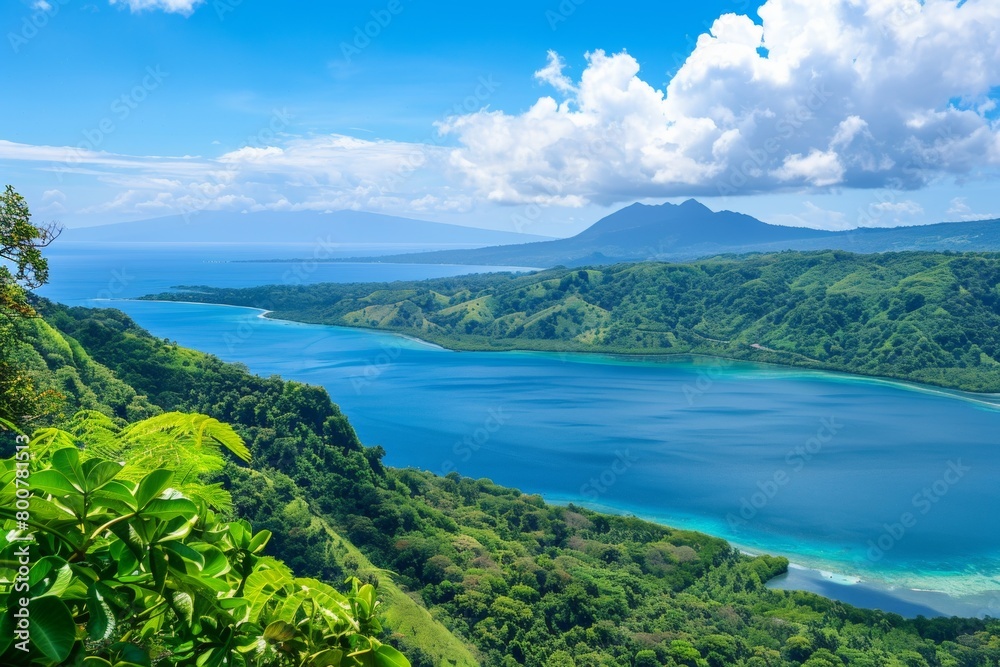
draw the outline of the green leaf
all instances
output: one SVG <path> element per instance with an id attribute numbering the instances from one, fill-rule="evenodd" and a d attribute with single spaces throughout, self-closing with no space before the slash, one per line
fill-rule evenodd
<path id="1" fill-rule="evenodd" d="M 21 435 L 25 435 L 14 423 L 0 417 L 0 430 L 4 430 L 11 431 L 15 433 Z"/>
<path id="2" fill-rule="evenodd" d="M 76 628 L 72 615 L 64 602 L 55 597 L 43 597 L 31 601 L 29 608 L 31 616 L 31 641 L 45 657 L 60 663 L 70 655 L 76 640 Z"/>
<path id="3" fill-rule="evenodd" d="M 269 624 L 265 630 L 263 636 L 266 641 L 277 643 L 283 643 L 292 639 L 296 633 L 296 629 L 294 625 L 278 620 Z"/>
<path id="4" fill-rule="evenodd" d="M 254 536 L 247 548 L 251 553 L 258 553 L 262 552 L 272 537 L 272 533 L 267 530 L 262 530 Z"/>
<path id="5" fill-rule="evenodd" d="M 170 485 L 174 476 L 174 471 L 160 469 L 150 473 L 140 482 L 135 495 L 139 507 L 143 508 L 155 498 L 159 497 Z"/>
<path id="6" fill-rule="evenodd" d="M 188 593 L 180 592 L 176 592 L 173 596 L 173 604 L 174 610 L 189 627 L 193 624 L 194 612 L 194 602 L 192 597 Z"/>
<path id="7" fill-rule="evenodd" d="M 100 582 L 96 582 L 89 587 L 87 605 L 90 618 L 88 625 L 88 635 L 92 641 L 104 641 L 110 638 L 116 628 L 117 623 L 103 589 L 109 588 Z"/>
<path id="8" fill-rule="evenodd" d="M 225 554 L 220 550 L 214 547 L 198 546 L 199 550 L 204 560 L 204 564 L 201 575 L 205 577 L 215 577 L 230 571 L 231 566 Z"/>
<path id="9" fill-rule="evenodd" d="M 64 474 L 55 469 L 50 469 L 34 473 L 31 477 L 31 486 L 34 491 L 40 491 L 58 498 L 82 493 L 82 489 L 77 488 Z"/>
<path id="10" fill-rule="evenodd" d="M 83 465 L 83 473 L 85 477 L 86 485 L 86 490 L 89 492 L 96 491 L 115 478 L 123 470 L 123 466 L 119 463 L 108 461 L 95 460 L 86 461 Z"/>
<path id="11" fill-rule="evenodd" d="M 374 650 L 375 660 L 375 664 L 379 667 L 410 667 L 410 663 L 406 657 L 396 649 L 386 645 L 380 645 Z"/>
<path id="12" fill-rule="evenodd" d="M 119 667 L 124 663 L 129 663 L 143 667 L 150 667 L 151 661 L 147 652 L 143 649 L 133 644 L 127 643 L 115 644 L 112 648 L 120 652 L 121 660 L 116 663 Z"/>
<path id="13" fill-rule="evenodd" d="M 0 619 L 0 657 L 4 654 L 13 642 L 14 636 L 15 624 L 13 616 L 14 611 L 13 608 L 8 608 L 3 612 L 2 619 Z"/>
<path id="14" fill-rule="evenodd" d="M 53 469 L 62 472 L 67 478 L 71 480 L 78 490 L 82 491 L 84 487 L 84 481 L 80 464 L 80 452 L 74 447 L 65 447 L 54 452 L 51 456 L 52 465 Z"/>
<path id="15" fill-rule="evenodd" d="M 129 507 L 131 511 L 138 509 L 138 505 L 133 490 L 125 484 L 119 481 L 111 481 L 106 484 L 99 490 L 93 493 L 92 498 L 95 503 L 103 504 L 113 500 Z M 108 507 L 116 507 L 109 504 Z"/>
<path id="16" fill-rule="evenodd" d="M 144 504 L 139 513 L 141 517 L 153 517 L 164 520 L 179 517 L 194 519 L 198 513 L 197 505 L 187 499 L 181 498 L 167 500 L 165 499 L 155 498 Z"/>
<path id="17" fill-rule="evenodd" d="M 73 574 L 72 569 L 67 563 L 63 562 L 60 566 L 58 562 L 53 562 L 53 569 L 45 574 L 39 584 L 44 584 L 45 592 L 40 594 L 36 593 L 38 589 L 43 587 L 32 585 L 32 593 L 34 597 L 52 596 L 56 597 L 63 598 L 67 590 L 73 582 Z M 32 571 L 32 576 L 34 576 L 34 567 Z M 56 561 L 61 561 L 61 559 L 53 559 Z"/>
<path id="18" fill-rule="evenodd" d="M 293 584 L 293 579 L 285 572 L 277 570 L 259 570 L 252 573 L 247 579 L 244 589 L 244 596 L 249 602 L 251 606 L 250 617 L 250 622 L 256 622 L 266 606 L 279 592 L 283 592 L 285 587 Z"/>
<path id="19" fill-rule="evenodd" d="M 203 570 L 205 565 L 205 560 L 201 553 L 186 545 L 180 542 L 173 541 L 163 543 L 163 548 L 177 556 L 177 559 L 171 558 L 171 563 L 186 572 L 190 569 L 185 566 L 189 563 L 194 566 L 195 571 L 193 574 L 197 573 Z"/>
<path id="20" fill-rule="evenodd" d="M 343 656 L 343 651 L 339 649 L 328 649 L 316 654 L 311 658 L 309 664 L 313 667 L 338 667 L 342 664 Z"/>
<path id="21" fill-rule="evenodd" d="M 152 574 L 156 591 L 162 594 L 168 572 L 168 565 L 167 556 L 161 549 L 153 547 L 149 553 L 149 570 Z"/>

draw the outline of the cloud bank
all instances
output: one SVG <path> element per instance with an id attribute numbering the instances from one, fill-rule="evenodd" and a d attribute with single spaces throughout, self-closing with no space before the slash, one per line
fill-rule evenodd
<path id="1" fill-rule="evenodd" d="M 591 52 L 578 82 L 567 76 L 564 58 L 553 51 L 535 78 L 556 90 L 519 115 L 487 110 L 448 119 L 440 128 L 460 142 L 449 162 L 483 198 L 503 204 L 607 205 L 643 197 L 745 194 L 807 188 L 920 188 L 943 176 L 971 178 L 1000 165 L 1000 125 L 996 100 L 1000 78 L 1000 4 L 993 0 L 827 0 L 769 0 L 759 9 L 760 23 L 732 13 L 719 18 L 663 91 L 642 80 L 637 60 L 627 53 Z"/>

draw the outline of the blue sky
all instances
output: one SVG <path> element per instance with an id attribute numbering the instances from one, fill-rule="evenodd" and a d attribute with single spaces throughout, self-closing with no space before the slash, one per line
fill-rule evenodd
<path id="1" fill-rule="evenodd" d="M 692 6 L 591 0 L 485 3 L 391 0 L 281 3 L 265 0 L 27 0 L 2 3 L 0 69 L 6 96 L 0 108 L 0 160 L 8 180 L 26 194 L 39 215 L 73 226 L 154 217 L 202 207 L 238 210 L 355 208 L 477 226 L 564 235 L 631 201 L 674 201 L 695 195 L 712 207 L 743 210 L 771 222 L 836 228 L 933 222 L 1000 215 L 995 195 L 1000 150 L 995 103 L 1000 77 L 998 37 L 976 27 L 997 20 L 996 2 L 928 0 L 832 0 L 827 17 L 803 0 L 770 0 L 758 16 L 759 2 L 711 1 Z M 962 44 L 986 58 L 974 77 L 953 64 L 969 61 Z"/>

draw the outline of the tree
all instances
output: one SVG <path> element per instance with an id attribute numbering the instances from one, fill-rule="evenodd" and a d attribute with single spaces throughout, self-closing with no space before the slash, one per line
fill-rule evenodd
<path id="1" fill-rule="evenodd" d="M 16 344 L 14 326 L 19 318 L 34 316 L 34 311 L 28 302 L 25 290 L 40 287 L 48 280 L 48 263 L 41 253 L 58 235 L 59 231 L 55 226 L 39 227 L 31 223 L 31 215 L 26 202 L 10 185 L 0 196 L 0 417 L 22 425 L 29 422 L 41 412 L 46 412 L 45 402 L 38 394 L 30 377 L 14 363 L 14 348 Z"/>
<path id="2" fill-rule="evenodd" d="M 55 240 L 59 234 L 59 229 L 53 225 L 42 227 L 32 224 L 30 210 L 24 198 L 9 185 L 0 197 L 0 258 L 11 266 L 0 265 L 0 311 L 5 317 L 12 313 L 30 317 L 34 312 L 25 300 L 25 289 L 34 289 L 46 284 L 49 275 L 48 264 L 41 251 Z"/>

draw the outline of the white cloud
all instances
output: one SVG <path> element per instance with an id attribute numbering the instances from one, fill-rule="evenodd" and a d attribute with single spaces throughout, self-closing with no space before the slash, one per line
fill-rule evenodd
<path id="1" fill-rule="evenodd" d="M 965 197 L 957 197 L 951 200 L 950 207 L 947 213 L 955 221 L 974 221 L 1000 219 L 1000 215 L 992 213 L 977 213 L 969 206 Z"/>
<path id="2" fill-rule="evenodd" d="M 32 8 L 36 10 L 46 12 L 52 9 L 52 5 L 45 0 L 36 0 L 32 4 Z"/>
<path id="3" fill-rule="evenodd" d="M 565 62 L 557 52 L 549 50 L 548 55 L 548 61 L 547 66 L 535 73 L 535 78 L 539 81 L 549 85 L 562 93 L 572 93 L 577 91 L 571 79 L 564 74 Z"/>
<path id="4" fill-rule="evenodd" d="M 808 156 L 798 155 L 791 155 L 786 158 L 781 168 L 773 171 L 773 175 L 781 182 L 795 181 L 807 183 L 819 187 L 834 185 L 842 182 L 845 172 L 837 152 L 813 150 Z"/>
<path id="5" fill-rule="evenodd" d="M 661 91 L 642 78 L 637 60 L 628 53 L 590 52 L 578 82 L 568 78 L 564 60 L 554 52 L 535 77 L 552 86 L 557 96 L 543 97 L 522 114 L 487 111 L 451 118 L 440 126 L 460 143 L 450 163 L 480 195 L 498 203 L 609 204 L 645 197 L 746 194 L 798 187 L 921 188 L 942 175 L 977 177 L 1000 166 L 1000 127 L 990 119 L 996 102 L 989 96 L 1000 80 L 1000 3 L 990 0 L 827 0 L 769 0 L 759 9 L 761 23 L 730 13 L 718 19 L 668 85 Z"/>
<path id="6" fill-rule="evenodd" d="M 178 13 L 189 17 L 199 5 L 203 4 L 205 0 L 109 0 L 111 5 L 127 5 L 132 12 L 138 12 L 146 10 L 162 10 L 168 13 Z"/>
<path id="7" fill-rule="evenodd" d="M 79 209 L 78 214 L 163 215 L 202 210 L 320 210 L 363 209 L 401 214 L 417 210 L 455 213 L 470 210 L 475 202 L 467 193 L 456 189 L 443 178 L 449 152 L 437 146 L 386 141 L 370 141 L 339 135 L 310 137 L 285 137 L 279 145 L 248 146 L 216 157 L 139 157 L 67 147 L 29 145 L 0 140 L 0 163 L 29 164 L 56 175 L 60 183 L 67 179 L 97 180 L 99 187 L 90 190 L 110 191 L 106 199 Z M 43 194 L 45 212 L 58 212 L 63 203 L 54 190 Z"/>
<path id="8" fill-rule="evenodd" d="M 883 202 L 873 205 L 872 208 L 880 213 L 893 214 L 899 216 L 915 216 L 923 214 L 926 210 L 918 203 L 911 200 L 907 200 L 899 202 Z"/>

